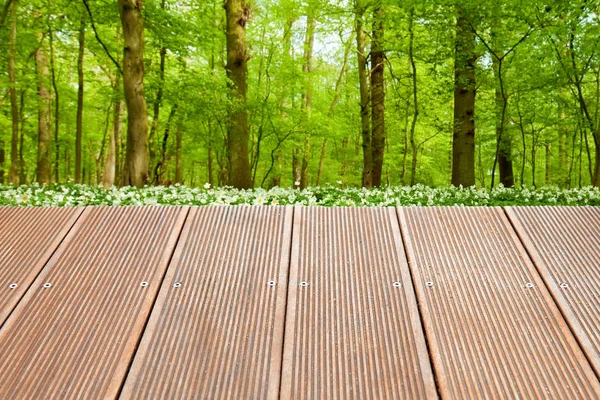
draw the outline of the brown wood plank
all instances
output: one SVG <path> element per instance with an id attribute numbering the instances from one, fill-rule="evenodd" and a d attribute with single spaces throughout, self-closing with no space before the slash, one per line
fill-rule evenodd
<path id="1" fill-rule="evenodd" d="M 68 232 L 82 212 L 84 208 L 28 207 L 0 207 L 0 327 L 7 318 Z"/>
<path id="2" fill-rule="evenodd" d="M 404 239 L 438 385 L 442 398 L 448 399 L 487 398 L 493 399 L 522 398 L 586 399 L 600 398 L 600 385 L 593 371 L 501 208 L 451 207 L 413 208 L 398 209 Z"/>
<path id="3" fill-rule="evenodd" d="M 187 213 L 187 208 L 173 207 L 88 207 L 17 306 L 0 331 L 0 392 L 3 398 L 12 399 L 23 398 L 46 399 L 69 398 L 114 398 L 121 386 L 154 301 Z"/>
<path id="4" fill-rule="evenodd" d="M 403 249 L 397 217 L 394 208 L 344 208 L 296 207 L 295 212 L 282 375 L 281 398 L 341 398 L 394 398 L 435 399 L 437 395 L 407 263 Z"/>
<path id="5" fill-rule="evenodd" d="M 587 356 L 598 377 L 600 377 L 600 207 L 507 207 L 505 210 L 538 270 Z"/>
<path id="6" fill-rule="evenodd" d="M 122 398 L 161 398 L 170 399 L 209 398 L 277 398 L 279 386 L 293 207 L 266 207 L 226 206 L 192 208 L 145 333 L 122 392 Z"/>

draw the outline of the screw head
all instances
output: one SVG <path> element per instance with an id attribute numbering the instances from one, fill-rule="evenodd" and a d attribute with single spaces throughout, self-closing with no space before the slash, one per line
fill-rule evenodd
<path id="1" fill-rule="evenodd" d="M 8 287 L 10 288 L 8 289 L 13 289 L 17 288 L 18 285 L 15 283 L 10 284 Z"/>
<path id="2" fill-rule="evenodd" d="M 300 285 L 301 287 L 305 287 L 309 286 L 309 283 L 305 281 L 301 282 L 300 281 Z"/>
<path id="3" fill-rule="evenodd" d="M 564 282 L 560 284 L 560 288 L 561 288 L 565 289 L 569 287 L 570 286 L 566 283 Z"/>
<path id="4" fill-rule="evenodd" d="M 173 287 L 178 288 L 182 286 L 183 285 L 179 282 L 175 282 L 173 285 Z"/>
<path id="5" fill-rule="evenodd" d="M 148 282 L 144 281 L 142 282 L 141 283 L 141 287 L 146 287 L 150 284 Z"/>
<path id="6" fill-rule="evenodd" d="M 433 287 L 434 283 L 433 285 L 433 282 L 429 282 L 431 281 L 427 282 L 424 284 L 428 287 Z"/>
<path id="7" fill-rule="evenodd" d="M 267 282 L 267 285 L 270 286 L 275 286 L 276 282 L 273 280 L 271 280 Z"/>
<path id="8" fill-rule="evenodd" d="M 397 281 L 395 282 L 393 282 L 393 286 L 396 287 L 401 287 L 401 282 Z"/>
<path id="9" fill-rule="evenodd" d="M 531 282 L 529 282 L 524 285 L 528 288 L 533 288 L 534 286 L 535 285 Z"/>
<path id="10" fill-rule="evenodd" d="M 46 283 L 42 286 L 45 288 L 49 288 L 53 285 L 49 282 Z"/>

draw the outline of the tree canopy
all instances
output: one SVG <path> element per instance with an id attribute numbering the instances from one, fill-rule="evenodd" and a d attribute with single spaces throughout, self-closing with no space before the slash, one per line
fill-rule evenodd
<path id="1" fill-rule="evenodd" d="M 0 10 L 0 63 L 5 72 L 0 76 L 0 183 L 63 183 L 73 181 L 104 186 L 184 183 L 189 186 L 306 187 L 340 182 L 344 186 L 424 185 L 529 186 L 551 185 L 566 188 L 600 184 L 600 2 L 596 0 L 496 1 L 392 0 L 122 0 L 111 2 L 95 0 L 4 0 Z"/>

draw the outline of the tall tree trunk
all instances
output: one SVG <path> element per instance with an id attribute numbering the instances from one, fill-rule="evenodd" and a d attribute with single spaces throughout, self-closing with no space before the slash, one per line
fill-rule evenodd
<path id="1" fill-rule="evenodd" d="M 40 40 L 40 45 L 35 52 L 35 58 L 39 101 L 38 116 L 38 144 L 37 167 L 37 182 L 43 185 L 51 184 L 51 158 L 50 154 L 51 144 L 51 120 L 52 104 L 49 86 L 50 81 L 47 54 L 42 40 Z"/>
<path id="2" fill-rule="evenodd" d="M 60 97 L 58 89 L 56 77 L 54 43 L 54 35 L 50 25 L 49 28 L 50 59 L 52 85 L 54 93 L 54 149 L 55 147 L 54 168 L 55 182 L 59 183 L 60 179 L 59 172 L 59 160 L 60 154 L 59 137 L 60 115 Z"/>
<path id="3" fill-rule="evenodd" d="M 109 140 L 107 154 L 104 162 L 102 179 L 104 188 L 108 189 L 114 185 L 115 173 L 115 151 L 116 153 L 115 129 L 114 122 L 113 125 L 113 129 L 109 131 Z M 115 108 L 116 110 L 116 103 Z"/>
<path id="4" fill-rule="evenodd" d="M 382 169 L 384 157 L 385 143 L 385 115 L 384 117 L 385 107 L 384 74 L 385 59 L 383 51 L 384 30 L 382 20 L 384 11 L 382 6 L 376 6 L 373 12 L 373 27 L 371 49 L 371 97 L 372 139 L 373 164 L 372 173 L 372 183 L 374 187 L 381 186 Z"/>
<path id="5" fill-rule="evenodd" d="M 24 111 L 25 107 L 25 94 L 26 90 L 22 90 L 20 94 L 19 120 L 20 125 L 19 140 L 19 150 L 18 148 L 19 156 L 19 184 L 22 185 L 26 184 L 27 182 L 25 170 L 24 147 L 25 123 L 25 115 Z"/>
<path id="6" fill-rule="evenodd" d="M 111 187 L 115 184 L 115 179 L 118 175 L 119 157 L 119 141 L 121 129 L 121 118 L 122 102 L 120 96 L 120 75 L 117 71 L 115 75 L 114 84 L 114 95 L 113 122 L 113 128 L 109 133 L 109 140 L 108 149 L 103 168 L 103 186 L 107 189 Z M 117 33 L 117 42 L 119 42 L 119 33 Z"/>
<path id="7" fill-rule="evenodd" d="M 401 173 L 401 185 L 406 185 L 407 160 L 409 151 L 408 147 L 409 145 L 409 130 L 408 126 L 409 124 L 409 120 L 410 102 L 406 99 L 406 108 L 404 124 L 403 133 L 403 149 Z"/>
<path id="8" fill-rule="evenodd" d="M 307 22 L 304 45 L 304 62 L 303 66 L 304 80 L 303 106 L 306 113 L 307 120 L 310 120 L 312 115 L 312 107 L 313 89 L 312 76 L 313 66 L 312 64 L 315 32 L 316 26 L 316 18 L 312 10 L 307 17 Z M 305 139 L 302 162 L 301 170 L 300 189 L 305 189 L 308 185 L 308 168 L 310 159 L 311 139 L 310 132 L 305 130 Z"/>
<path id="9" fill-rule="evenodd" d="M 124 46 L 123 74 L 124 92 L 128 115 L 127 142 L 126 157 L 122 175 L 122 186 L 130 185 L 141 187 L 148 181 L 148 128 L 146 102 L 144 96 L 144 66 L 143 62 L 144 42 L 144 31 L 140 0 L 119 0 L 119 10 L 123 28 Z"/>
<path id="10" fill-rule="evenodd" d="M 413 117 L 410 130 L 410 142 L 412 151 L 411 160 L 411 173 L 410 186 L 415 186 L 415 181 L 417 164 L 418 154 L 418 146 L 415 139 L 415 131 L 417 119 L 419 115 L 417 84 L 417 71 L 414 56 L 414 31 L 413 27 L 414 21 L 414 8 L 411 7 L 409 27 L 409 57 L 412 73 L 413 94 Z"/>
<path id="11" fill-rule="evenodd" d="M 318 171 L 315 186 L 319 186 L 322 174 L 323 167 L 326 151 L 327 143 L 327 139 L 326 137 L 323 141 L 321 151 L 321 155 L 319 163 Z"/>
<path id="12" fill-rule="evenodd" d="M 251 172 L 248 154 L 248 143 L 249 137 L 247 123 L 248 116 L 246 107 L 247 87 L 247 67 L 248 57 L 245 36 L 245 27 L 250 17 L 250 9 L 245 0 L 225 0 L 226 22 L 227 63 L 226 70 L 229 81 L 230 95 L 233 103 L 230 113 L 230 120 L 228 126 L 228 144 L 229 184 L 237 188 L 248 188 L 252 187 Z"/>
<path id="13" fill-rule="evenodd" d="M 16 90 L 15 65 L 16 47 L 16 35 L 17 25 L 16 12 L 17 2 L 13 0 L 11 7 L 11 21 L 9 39 L 8 72 L 10 89 L 9 87 L 11 106 L 12 129 L 11 146 L 11 165 L 9 175 L 9 182 L 15 185 L 19 183 L 19 161 L 18 157 L 19 121 L 19 115 Z"/>
<path id="14" fill-rule="evenodd" d="M 178 125 L 176 135 L 176 163 L 175 178 L 175 182 L 181 184 L 183 183 L 182 156 L 182 148 L 183 128 L 182 121 Z M 209 180 L 212 181 L 212 170 Z"/>
<path id="15" fill-rule="evenodd" d="M 152 164 L 156 162 L 156 152 L 153 144 L 155 135 L 158 129 L 160 108 L 161 108 L 164 89 L 166 53 L 166 48 L 163 44 L 160 49 L 159 54 L 160 58 L 159 71 L 159 78 L 157 94 L 153 106 L 153 116 L 149 136 L 149 147 L 150 163 Z M 165 0 L 161 0 L 161 8 L 165 10 Z M 155 175 L 154 180 L 158 179 Z"/>
<path id="16" fill-rule="evenodd" d="M 475 70 L 476 56 L 474 52 L 475 36 L 471 29 L 467 20 L 465 8 L 459 7 L 456 32 L 455 53 L 454 121 L 452 155 L 452 176 L 451 183 L 456 186 L 462 185 L 467 187 L 475 184 L 475 94 L 476 90 L 475 81 Z"/>
<path id="17" fill-rule="evenodd" d="M 569 175 L 563 167 L 567 165 L 568 161 L 567 160 L 567 139 L 570 135 L 570 130 L 568 125 L 566 122 L 566 114 L 563 102 L 559 97 L 558 102 L 558 116 L 559 120 L 558 125 L 558 142 L 559 164 L 562 168 L 557 169 L 559 184 L 564 187 L 569 186 L 570 180 Z"/>
<path id="18" fill-rule="evenodd" d="M 545 146 L 545 183 L 546 185 L 550 185 L 551 181 L 550 162 L 550 143 L 546 141 Z"/>
<path id="19" fill-rule="evenodd" d="M 360 102 L 361 132 L 362 139 L 363 159 L 362 186 L 368 189 L 372 187 L 372 171 L 373 165 L 370 125 L 370 114 L 369 109 L 370 97 L 370 93 L 367 76 L 367 64 L 365 52 L 366 46 L 366 34 L 364 29 L 363 16 L 364 9 L 355 9 L 355 21 L 357 52 L 357 58 L 359 78 Z"/>
<path id="20" fill-rule="evenodd" d="M 345 136 L 343 140 L 342 141 L 342 146 L 343 160 L 342 165 L 341 176 L 342 184 L 345 184 L 345 180 L 348 168 L 348 154 L 347 154 L 349 142 L 350 140 L 349 136 Z"/>
<path id="21" fill-rule="evenodd" d="M 498 42 L 500 21 L 496 16 L 492 24 L 492 44 L 495 54 L 492 54 L 492 62 L 495 78 L 495 114 L 496 134 L 498 154 L 497 159 L 500 175 L 500 183 L 506 187 L 514 187 L 514 178 L 512 154 L 512 142 L 511 133 L 506 131 L 506 121 L 507 99 L 504 92 L 503 82 L 504 74 L 502 69 L 504 57 L 498 58 L 500 54 L 505 54 L 499 47 Z"/>
<path id="22" fill-rule="evenodd" d="M 85 30 L 86 26 L 85 13 L 84 9 L 81 18 L 78 38 L 79 44 L 79 50 L 77 66 L 78 76 L 78 87 L 77 106 L 76 129 L 75 152 L 75 183 L 82 183 L 81 175 L 82 163 L 82 140 L 83 118 L 84 83 L 83 65 L 85 45 Z"/>

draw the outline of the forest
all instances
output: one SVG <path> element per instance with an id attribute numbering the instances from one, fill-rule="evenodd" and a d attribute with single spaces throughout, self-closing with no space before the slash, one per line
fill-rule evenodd
<path id="1" fill-rule="evenodd" d="M 596 0 L 419 0 L 2 0 L 0 15 L 0 184 L 13 185 L 76 183 L 106 187 L 182 184 L 191 187 L 273 188 L 277 186 L 303 189 L 330 184 L 345 187 L 415 186 L 446 187 L 450 185 L 476 188 L 552 186 L 565 189 L 600 185 L 600 1 Z"/>

